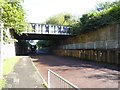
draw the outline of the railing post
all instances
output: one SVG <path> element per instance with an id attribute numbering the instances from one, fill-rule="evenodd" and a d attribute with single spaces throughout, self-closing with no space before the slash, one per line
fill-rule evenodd
<path id="1" fill-rule="evenodd" d="M 41 34 L 43 34 L 43 24 L 41 24 Z"/>
<path id="2" fill-rule="evenodd" d="M 48 69 L 48 89 L 50 90 L 51 86 L 50 83 L 51 85 L 50 80 L 50 71 Z"/>

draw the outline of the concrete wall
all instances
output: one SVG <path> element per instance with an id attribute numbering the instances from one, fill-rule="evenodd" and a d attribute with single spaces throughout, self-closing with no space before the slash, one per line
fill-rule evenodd
<path id="1" fill-rule="evenodd" d="M 6 58 L 12 57 L 15 56 L 15 47 L 14 40 L 11 40 L 9 43 L 5 42 L 3 42 L 3 48 L 2 46 L 3 53 L 3 57 Z M 10 31 L 8 30 L 10 29 L 6 29 L 7 35 L 9 39 L 13 38 Z M 0 43 L 0 52 L 1 50 L 1 41 Z M 1 56 L 0 55 L 0 57 L 1 57 Z"/>
<path id="2" fill-rule="evenodd" d="M 118 30 L 118 47 L 120 50 L 120 23 L 117 28 Z"/>
<path id="3" fill-rule="evenodd" d="M 101 27 L 101 28 L 85 34 L 81 34 L 81 35 L 66 39 L 66 40 L 61 41 L 60 46 L 58 46 L 58 49 L 54 50 L 55 54 L 63 56 L 70 56 L 79 58 L 84 59 L 97 61 L 110 63 L 119 64 L 120 58 L 119 59 L 120 51 L 120 24 L 112 24 L 110 25 L 109 25 L 105 27 Z"/>
<path id="4" fill-rule="evenodd" d="M 97 30 L 92 31 L 92 32 L 80 35 L 72 38 L 68 38 L 68 39 L 62 41 L 60 48 L 65 49 L 117 49 L 119 45 L 118 46 L 119 42 L 118 44 L 118 38 L 120 41 L 120 26 L 118 23 L 117 25 L 113 24 L 114 25 L 111 25 L 101 28 Z"/>
<path id="5" fill-rule="evenodd" d="M 5 58 L 7 58 L 12 57 L 16 55 L 15 52 L 15 47 L 14 42 L 9 42 L 11 43 L 6 43 L 3 45 L 3 49 L 4 53 L 3 51 L 4 57 Z"/>

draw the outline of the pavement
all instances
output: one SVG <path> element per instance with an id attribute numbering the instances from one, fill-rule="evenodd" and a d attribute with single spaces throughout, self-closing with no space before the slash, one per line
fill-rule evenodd
<path id="1" fill-rule="evenodd" d="M 43 81 L 37 70 L 33 64 L 30 58 L 28 57 L 24 57 L 20 58 L 19 62 L 16 64 L 14 68 L 14 72 L 10 73 L 7 77 L 7 82 L 6 80 L 7 84 L 6 82 L 6 88 L 45 88 L 43 84 Z"/>

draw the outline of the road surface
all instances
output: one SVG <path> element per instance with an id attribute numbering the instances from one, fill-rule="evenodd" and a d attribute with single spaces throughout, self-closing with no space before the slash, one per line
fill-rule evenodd
<path id="1" fill-rule="evenodd" d="M 46 82 L 47 80 L 47 73 L 49 68 L 64 78 L 71 82 L 77 86 L 81 88 L 118 88 L 118 75 L 119 71 L 117 67 L 117 66 L 102 64 L 90 61 L 86 61 L 74 58 L 67 57 L 63 57 L 51 55 L 39 55 L 35 56 L 31 56 L 32 60 L 33 60 L 35 65 L 38 69 L 41 74 L 45 80 Z"/>

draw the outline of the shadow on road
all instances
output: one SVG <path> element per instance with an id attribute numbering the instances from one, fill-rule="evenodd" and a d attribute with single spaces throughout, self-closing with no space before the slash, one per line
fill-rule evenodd
<path id="1" fill-rule="evenodd" d="M 49 53 L 43 53 L 39 54 L 33 54 L 29 56 L 32 58 L 37 60 L 34 60 L 34 62 L 42 62 L 40 63 L 45 64 L 51 66 L 62 66 L 77 67 L 84 67 L 98 69 L 104 68 L 114 70 L 120 71 L 120 67 L 119 69 L 117 65 L 115 65 L 102 63 L 93 61 L 83 60 L 76 58 L 70 57 L 60 56 L 56 56 Z M 45 59 L 42 57 L 47 57 Z M 57 59 L 57 63 L 53 61 L 56 61 Z"/>
<path id="2" fill-rule="evenodd" d="M 119 69 L 117 65 L 114 65 L 102 63 L 98 62 L 82 60 L 80 59 L 71 57 L 57 56 L 44 53 L 45 54 L 41 53 L 43 54 L 36 55 L 32 55 L 30 56 L 35 64 L 36 63 L 37 63 L 37 67 L 43 69 L 44 72 L 46 68 L 47 69 L 50 68 L 54 70 L 60 74 L 61 72 L 61 75 L 64 74 L 63 76 L 64 76 L 66 72 L 71 72 L 72 75 L 72 71 L 76 77 L 76 74 L 78 74 L 77 77 L 78 79 L 83 78 L 90 79 L 103 80 L 103 82 L 108 82 L 108 80 L 112 80 L 116 82 L 120 79 L 120 77 L 118 77 L 120 69 Z M 68 76 L 69 75 L 66 75 L 66 79 Z M 47 70 L 46 71 L 47 73 Z"/>

